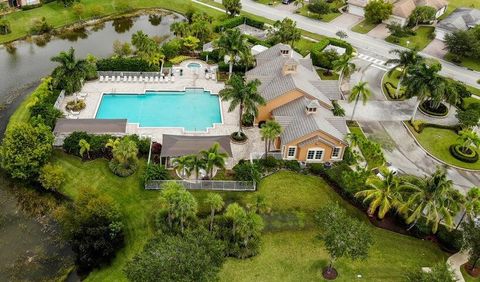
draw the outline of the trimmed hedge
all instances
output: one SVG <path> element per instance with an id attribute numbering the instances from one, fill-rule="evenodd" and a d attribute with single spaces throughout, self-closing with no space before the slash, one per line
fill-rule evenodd
<path id="1" fill-rule="evenodd" d="M 322 59 L 322 54 L 321 54 L 326 47 L 330 45 L 336 46 L 339 47 L 344 48 L 346 49 L 346 53 L 347 55 L 351 55 L 353 53 L 353 49 L 352 45 L 347 42 L 346 41 L 334 38 L 325 38 L 314 44 L 314 46 L 312 47 L 310 56 L 314 65 L 322 67 L 321 63 Z"/>
<path id="2" fill-rule="evenodd" d="M 160 70 L 160 66 L 151 65 L 147 62 L 141 59 L 135 58 L 122 58 L 119 57 L 115 58 L 109 58 L 101 59 L 97 61 L 97 71 L 129 71 L 150 72 L 155 72 Z"/>
<path id="3" fill-rule="evenodd" d="M 470 163 L 475 163 L 478 161 L 479 157 L 478 153 L 474 150 L 470 149 L 472 152 L 471 154 L 467 155 L 461 151 L 461 147 L 463 147 L 459 144 L 454 144 L 449 147 L 449 150 L 452 156 L 457 159 L 463 162 Z"/>
<path id="4" fill-rule="evenodd" d="M 385 83 L 384 84 L 384 88 L 387 93 L 387 94 L 391 99 L 396 100 L 401 99 L 402 96 L 405 96 L 400 92 L 398 97 L 395 96 L 396 91 L 396 87 L 391 82 L 387 82 Z"/>
<path id="5" fill-rule="evenodd" d="M 425 128 L 429 127 L 443 129 L 447 129 L 452 130 L 456 132 L 460 131 L 462 129 L 460 125 L 453 126 L 437 124 L 426 123 L 422 122 L 424 121 L 416 120 L 416 124 L 412 124 L 412 123 L 410 120 L 409 123 L 414 128 L 417 133 L 421 133 Z"/>
<path id="6" fill-rule="evenodd" d="M 432 116 L 441 117 L 443 117 L 447 115 L 448 113 L 448 109 L 442 102 L 437 109 L 435 109 L 429 108 L 429 102 L 431 101 L 426 101 L 421 104 L 420 105 L 419 107 L 422 112 Z"/>
<path id="7" fill-rule="evenodd" d="M 240 16 L 238 17 L 230 18 L 223 21 L 219 23 L 214 27 L 214 31 L 216 32 L 220 32 L 223 30 L 230 29 L 238 26 L 245 23 L 246 24 L 253 27 L 261 29 L 265 29 L 264 28 L 265 23 L 264 22 L 253 19 L 244 16 Z"/>

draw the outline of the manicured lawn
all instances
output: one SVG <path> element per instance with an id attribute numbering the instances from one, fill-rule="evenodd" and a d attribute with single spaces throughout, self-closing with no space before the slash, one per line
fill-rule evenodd
<path id="1" fill-rule="evenodd" d="M 261 254 L 254 258 L 245 260 L 229 259 L 220 274 L 220 281 L 311 281 L 319 279 L 319 271 L 327 262 L 328 257 L 320 242 L 315 238 L 316 232 L 312 219 L 316 210 L 325 205 L 336 202 L 346 208 L 349 214 L 368 223 L 366 216 L 361 212 L 341 199 L 321 178 L 289 172 L 279 172 L 264 179 L 260 184 L 258 193 L 221 193 L 227 203 L 236 201 L 244 205 L 253 201 L 257 195 L 263 195 L 272 208 L 272 214 L 265 216 L 267 232 L 264 234 Z M 66 170 L 66 182 L 61 192 L 72 198 L 76 197 L 78 188 L 86 185 L 111 196 L 119 205 L 123 215 L 126 228 L 126 247 L 119 252 L 111 265 L 95 271 L 88 276 L 87 281 L 125 281 L 122 270 L 126 262 L 140 250 L 148 239 L 154 235 L 152 218 L 159 209 L 158 191 L 145 191 L 139 182 L 146 162 L 141 160 L 139 171 L 132 176 L 125 178 L 116 177 L 110 172 L 106 160 L 100 159 L 83 163 L 79 158 L 56 151 L 53 157 L 54 162 L 61 165 Z M 336 265 L 341 274 L 339 281 L 350 281 L 360 273 L 366 281 L 401 281 L 404 270 L 411 267 L 429 266 L 446 259 L 446 255 L 432 243 L 404 236 L 370 226 L 375 242 L 368 261 L 352 263 L 346 260 L 339 260 Z M 202 203 L 207 192 L 193 192 L 200 204 L 201 214 L 208 213 L 207 207 Z"/>
<path id="2" fill-rule="evenodd" d="M 416 31 L 416 36 L 401 37 L 399 43 L 395 43 L 404 47 L 412 49 L 422 50 L 433 40 L 431 37 L 434 31 L 434 27 L 426 26 L 420 26 Z M 392 36 L 388 36 L 385 40 L 389 42 L 393 43 Z M 408 40 L 408 45 L 407 43 Z"/>
<path id="3" fill-rule="evenodd" d="M 423 147 L 433 155 L 449 164 L 455 165 L 463 168 L 472 169 L 480 169 L 480 160 L 472 164 L 463 162 L 455 158 L 450 154 L 449 149 L 450 145 L 459 143 L 457 141 L 458 136 L 453 130 L 428 127 L 423 130 L 421 134 L 417 133 L 410 127 L 411 130 L 417 139 Z"/>
<path id="4" fill-rule="evenodd" d="M 303 56 L 307 56 L 310 53 L 313 46 L 316 42 L 309 40 L 305 38 L 301 38 L 300 40 L 296 41 L 294 45 L 294 49 Z"/>
<path id="5" fill-rule="evenodd" d="M 326 74 L 324 69 L 317 69 L 317 73 L 323 81 L 324 80 L 338 80 L 339 78 L 339 74 L 333 71 L 330 72 L 330 74 Z"/>
<path id="6" fill-rule="evenodd" d="M 461 60 L 461 62 L 459 64 L 462 66 L 473 70 L 480 71 L 480 61 L 476 59 L 462 57 Z M 452 62 L 452 55 L 451 53 L 447 53 L 444 58 L 445 59 Z"/>
<path id="7" fill-rule="evenodd" d="M 441 19 L 445 18 L 447 16 L 457 8 L 463 7 L 480 9 L 480 2 L 477 0 L 449 0 L 448 3 L 448 5 L 446 13 L 443 15 L 442 15 Z"/>
<path id="8" fill-rule="evenodd" d="M 326 14 L 321 15 L 316 13 L 313 13 L 308 10 L 307 6 L 304 6 L 302 9 L 301 7 L 295 12 L 303 16 L 322 21 L 323 22 L 329 22 L 342 14 L 339 12 L 334 12 Z M 330 6 L 334 5 L 334 3 L 332 4 L 330 4 Z"/>
<path id="9" fill-rule="evenodd" d="M 352 31 L 359 33 L 365 34 L 367 33 L 377 26 L 379 24 L 374 24 L 370 23 L 365 20 L 363 20 L 351 28 Z"/>

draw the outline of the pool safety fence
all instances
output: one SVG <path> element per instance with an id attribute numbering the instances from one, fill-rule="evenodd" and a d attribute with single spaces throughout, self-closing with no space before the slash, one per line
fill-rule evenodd
<path id="1" fill-rule="evenodd" d="M 192 181 L 188 180 L 152 180 L 146 182 L 144 186 L 146 190 L 161 190 L 164 183 L 177 183 L 182 185 L 188 190 L 200 190 L 223 191 L 243 192 L 252 191 L 256 191 L 256 183 L 252 181 L 234 181 L 212 180 L 196 180 Z"/>

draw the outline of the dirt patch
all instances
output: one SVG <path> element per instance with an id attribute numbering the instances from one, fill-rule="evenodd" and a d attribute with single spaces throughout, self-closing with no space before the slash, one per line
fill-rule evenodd
<path id="1" fill-rule="evenodd" d="M 467 272 L 467 274 L 473 277 L 474 278 L 479 278 L 480 276 L 480 267 L 476 267 L 472 269 L 471 270 L 471 265 L 469 263 L 465 263 L 467 264 L 462 265 L 463 269 Z"/>

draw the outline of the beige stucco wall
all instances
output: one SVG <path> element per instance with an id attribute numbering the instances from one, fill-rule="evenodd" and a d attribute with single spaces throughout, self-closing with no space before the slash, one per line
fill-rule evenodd
<path id="1" fill-rule="evenodd" d="M 285 150 L 286 150 L 291 146 L 297 146 L 296 155 L 296 159 L 299 161 L 306 161 L 307 154 L 309 149 L 316 148 L 320 148 L 324 150 L 323 158 L 322 161 L 339 160 L 343 159 L 343 155 L 346 145 L 339 140 L 321 131 L 317 131 L 298 139 L 291 142 L 285 145 Z M 321 141 L 320 140 L 314 143 L 299 147 L 298 144 L 301 142 L 316 136 L 318 136 L 327 141 L 335 145 L 335 147 L 339 147 L 342 148 L 339 158 L 333 159 L 331 158 L 333 147 Z M 286 156 L 286 151 L 285 152 L 285 158 Z"/>

